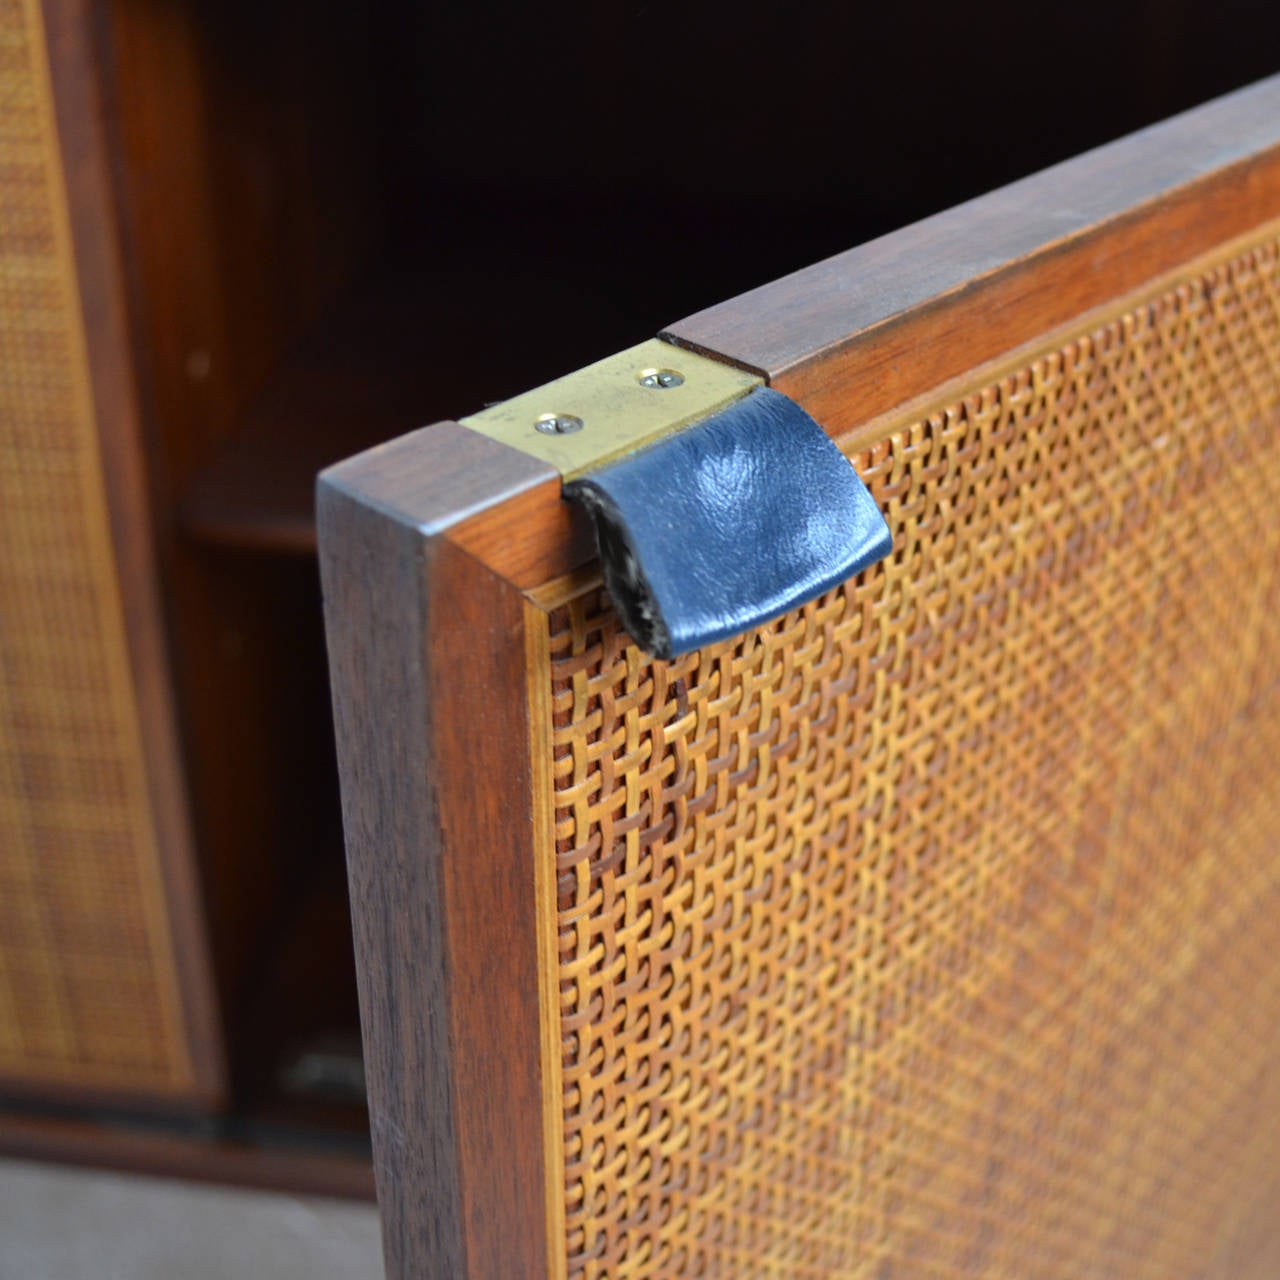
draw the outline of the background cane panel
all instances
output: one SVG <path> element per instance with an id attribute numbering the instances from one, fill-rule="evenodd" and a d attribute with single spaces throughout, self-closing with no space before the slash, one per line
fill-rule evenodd
<path id="1" fill-rule="evenodd" d="M 744 639 L 656 665 L 630 645 L 597 588 L 549 613 L 567 1274 L 575 1280 L 653 1277 L 1265 1276 L 1280 1266 L 1280 793 L 1273 783 L 1280 750 L 1280 251 L 1272 236 L 868 444 L 853 459 L 894 529 L 895 554 L 856 581 Z"/>
<path id="2" fill-rule="evenodd" d="M 113 549 L 91 393 L 39 6 L 33 0 L 0 3 L 0 1084 L 61 1082 L 104 1089 L 176 1091 L 191 1085 L 192 1067 L 175 986 L 176 978 Z"/>

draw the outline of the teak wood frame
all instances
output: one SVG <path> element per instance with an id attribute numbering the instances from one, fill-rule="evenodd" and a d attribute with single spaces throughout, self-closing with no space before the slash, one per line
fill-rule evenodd
<path id="1" fill-rule="evenodd" d="M 554 874 L 547 753 L 534 745 L 547 726 L 533 615 L 592 559 L 588 529 L 561 500 L 555 470 L 452 422 L 408 435 L 326 472 L 319 486 L 319 529 L 377 1177 L 388 1275 L 503 1278 L 556 1274 L 564 1268 L 555 1224 L 562 1205 L 558 1176 L 558 1039 L 555 993 L 547 989 Z M 842 444 L 869 443 L 924 399 L 1027 346 L 1047 346 L 1061 325 L 1124 306 L 1124 300 L 1280 216 L 1280 78 L 1274 78 L 670 326 L 668 340 L 759 373 L 802 403 Z"/>

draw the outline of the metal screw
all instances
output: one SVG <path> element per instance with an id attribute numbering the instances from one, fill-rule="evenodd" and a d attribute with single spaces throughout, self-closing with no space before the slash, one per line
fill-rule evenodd
<path id="1" fill-rule="evenodd" d="M 666 389 L 682 385 L 685 380 L 683 375 L 679 372 L 671 369 L 664 369 L 650 368 L 642 371 L 638 376 L 639 384 L 647 388 Z"/>
<path id="2" fill-rule="evenodd" d="M 561 435 L 574 433 L 582 429 L 584 425 L 583 420 L 573 415 L 561 414 L 545 414 L 538 417 L 534 424 L 535 429 L 541 433 L 551 435 Z"/>

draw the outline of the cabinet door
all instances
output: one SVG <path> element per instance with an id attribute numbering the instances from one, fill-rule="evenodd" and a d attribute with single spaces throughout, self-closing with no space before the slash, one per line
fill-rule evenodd
<path id="1" fill-rule="evenodd" d="M 187 1106 L 213 1103 L 221 1091 L 222 1070 L 164 655 L 148 524 L 95 64 L 87 49 L 91 24 L 81 6 L 21 0 L 0 10 L 0 102 L 0 432 L 0 1094 Z"/>
<path id="2" fill-rule="evenodd" d="M 319 487 L 322 555 L 377 1170 L 390 1275 L 636 1280 L 642 1277 L 1273 1276 L 1280 1265 L 1280 142 L 1280 78 L 1248 89 L 671 326 L 669 363 L 708 357 L 755 372 L 808 409 L 849 457 L 888 520 L 895 547 L 880 564 L 775 622 L 665 663 L 632 645 L 603 590 L 588 529 L 550 465 L 462 424 L 438 424 L 329 471 Z"/>

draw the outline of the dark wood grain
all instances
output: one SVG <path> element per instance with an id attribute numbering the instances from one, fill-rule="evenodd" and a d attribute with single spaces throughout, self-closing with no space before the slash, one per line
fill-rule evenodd
<path id="1" fill-rule="evenodd" d="M 393 1280 L 430 1276 L 514 1278 L 544 1273 L 546 1254 L 528 698 L 522 597 L 515 587 L 451 542 L 447 532 L 466 513 L 515 500 L 552 482 L 546 466 L 453 424 L 442 424 L 369 452 L 321 477 L 318 520 L 374 1149 L 388 1273 Z"/>
<path id="2" fill-rule="evenodd" d="M 1274 77 L 669 325 L 666 337 L 757 371 L 800 401 L 836 435 L 1115 298 L 1280 214 L 1280 77 Z"/>

